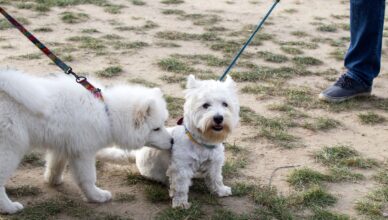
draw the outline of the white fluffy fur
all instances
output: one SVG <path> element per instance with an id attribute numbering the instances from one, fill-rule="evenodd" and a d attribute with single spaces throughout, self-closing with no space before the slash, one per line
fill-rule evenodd
<path id="1" fill-rule="evenodd" d="M 147 147 L 134 151 L 125 151 L 115 148 L 106 148 L 98 153 L 97 158 L 107 161 L 113 161 L 122 163 L 126 163 L 130 160 L 135 160 L 140 173 L 144 176 L 153 180 L 159 181 L 170 185 L 170 195 L 172 198 L 172 206 L 186 208 L 190 207 L 188 200 L 188 193 L 192 178 L 199 175 L 204 177 L 209 189 L 214 193 L 221 197 L 231 195 L 231 188 L 223 185 L 222 168 L 224 161 L 224 147 L 222 143 L 238 124 L 239 118 L 239 106 L 235 84 L 229 76 L 225 82 L 210 80 L 203 81 L 197 80 L 191 75 L 188 79 L 185 99 L 184 112 L 184 124 L 191 132 L 197 141 L 201 143 L 212 144 L 218 146 L 214 149 L 210 149 L 192 142 L 185 133 L 184 126 L 178 126 L 168 129 L 175 141 L 172 151 L 164 150 L 158 150 Z M 223 126 L 225 128 L 221 131 L 213 131 L 214 121 L 213 116 L 220 115 L 224 117 Z M 202 106 L 206 103 L 210 105 L 207 109 Z"/>
<path id="2" fill-rule="evenodd" d="M 10 201 L 5 191 L 4 185 L 16 168 L 26 152 L 33 147 L 43 147 L 47 149 L 47 161 L 45 175 L 45 180 L 52 185 L 62 184 L 62 174 L 67 162 L 77 183 L 90 202 L 105 202 L 111 200 L 111 193 L 96 187 L 95 153 L 102 148 L 115 145 L 127 149 L 135 149 L 145 145 L 166 149 L 171 148 L 171 136 L 164 127 L 164 123 L 168 116 L 165 102 L 159 89 L 150 89 L 142 87 L 117 86 L 108 89 L 102 88 L 105 103 L 100 101 L 84 88 L 76 83 L 73 78 L 66 76 L 53 76 L 42 78 L 27 75 L 17 71 L 3 70 L 0 74 L 0 213 L 14 213 L 24 208 L 20 203 Z M 107 114 L 105 109 L 106 104 L 109 110 Z"/>

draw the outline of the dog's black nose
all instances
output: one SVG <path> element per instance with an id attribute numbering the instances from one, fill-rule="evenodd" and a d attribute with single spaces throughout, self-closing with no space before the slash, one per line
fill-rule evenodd
<path id="1" fill-rule="evenodd" d="M 174 145 L 174 139 L 172 137 L 170 141 L 171 145 Z"/>
<path id="2" fill-rule="evenodd" d="M 213 117 L 214 122 L 217 124 L 221 124 L 222 123 L 224 118 L 223 117 L 222 115 L 217 115 Z"/>

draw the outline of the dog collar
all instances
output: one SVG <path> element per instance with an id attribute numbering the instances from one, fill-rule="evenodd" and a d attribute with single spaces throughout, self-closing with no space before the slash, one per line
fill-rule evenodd
<path id="1" fill-rule="evenodd" d="M 193 136 L 184 124 L 185 132 L 186 134 L 191 141 L 196 144 L 204 147 L 208 149 L 213 149 L 217 147 L 217 145 L 212 145 L 201 143 L 198 142 L 198 140 L 197 142 Z"/>

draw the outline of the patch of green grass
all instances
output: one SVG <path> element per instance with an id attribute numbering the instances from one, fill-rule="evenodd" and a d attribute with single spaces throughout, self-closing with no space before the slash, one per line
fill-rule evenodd
<path id="1" fill-rule="evenodd" d="M 281 48 L 280 49 L 286 53 L 292 55 L 299 55 L 303 54 L 303 51 L 297 48 L 293 47 L 285 46 L 281 46 Z"/>
<path id="2" fill-rule="evenodd" d="M 179 83 L 183 84 L 184 87 L 184 82 L 186 81 L 186 77 L 181 75 L 165 75 L 159 78 L 164 81 L 165 81 L 165 82 L 170 84 L 175 83 Z"/>
<path id="3" fill-rule="evenodd" d="M 91 34 L 95 33 L 99 33 L 101 32 L 94 28 L 86 28 L 88 29 L 84 29 L 81 31 L 82 33 Z"/>
<path id="4" fill-rule="evenodd" d="M 145 2 L 141 0 L 130 0 L 133 5 L 141 6 L 146 5 L 146 2 Z"/>
<path id="5" fill-rule="evenodd" d="M 237 214 L 229 210 L 221 209 L 217 209 L 213 215 L 212 215 L 210 219 L 213 220 L 248 220 L 252 219 L 253 216 L 250 216 L 246 214 Z"/>
<path id="6" fill-rule="evenodd" d="M 293 8 L 289 9 L 285 9 L 284 12 L 291 14 L 294 14 L 298 12 L 298 10 Z"/>
<path id="7" fill-rule="evenodd" d="M 181 4 L 185 2 L 182 0 L 162 0 L 161 3 L 164 4 L 172 5 L 173 4 Z"/>
<path id="8" fill-rule="evenodd" d="M 281 67 L 275 68 L 262 66 L 250 71 L 232 72 L 230 74 L 236 82 L 260 82 L 268 80 L 274 80 L 279 81 L 279 79 L 288 79 L 295 76 L 299 76 L 312 75 L 313 73 L 305 69 L 300 68 L 286 67 Z"/>
<path id="9" fill-rule="evenodd" d="M 288 61 L 288 60 L 287 56 L 282 55 L 273 53 L 268 51 L 259 51 L 258 54 L 258 56 L 264 59 L 265 61 L 275 63 L 283 63 Z"/>
<path id="10" fill-rule="evenodd" d="M 13 28 L 13 25 L 10 24 L 8 20 L 5 19 L 1 19 L 0 22 L 0 30 L 4 30 L 8 29 Z M 30 24 L 29 20 L 25 19 L 27 18 L 18 17 L 16 18 L 15 18 L 20 24 L 24 25 L 28 25 Z"/>
<path id="11" fill-rule="evenodd" d="M 350 218 L 348 215 L 337 213 L 327 210 L 326 210 L 319 208 L 314 208 L 313 211 L 313 215 L 307 219 L 312 220 L 350 220 Z"/>
<path id="12" fill-rule="evenodd" d="M 18 9 L 32 9 L 34 6 L 34 4 L 26 2 L 19 2 L 21 3 L 17 3 L 16 6 Z"/>
<path id="13" fill-rule="evenodd" d="M 130 83 L 142 85 L 150 88 L 159 87 L 160 85 L 156 83 L 151 82 L 141 78 L 136 78 L 128 80 Z"/>
<path id="14" fill-rule="evenodd" d="M 245 168 L 247 164 L 247 160 L 245 157 L 241 156 L 236 156 L 234 157 L 229 157 L 225 162 L 223 167 L 222 168 L 222 172 L 224 177 L 230 177 L 238 175 L 240 169 Z"/>
<path id="15" fill-rule="evenodd" d="M 169 15 L 182 15 L 186 14 L 183 10 L 175 9 L 163 9 L 162 12 L 162 14 Z"/>
<path id="16" fill-rule="evenodd" d="M 74 24 L 84 22 L 88 20 L 89 18 L 89 16 L 87 14 L 83 13 L 65 12 L 64 12 L 60 14 L 61 16 L 61 20 L 65 23 L 70 24 Z"/>
<path id="17" fill-rule="evenodd" d="M 159 184 L 153 184 L 145 186 L 144 191 L 146 199 L 154 203 L 158 202 L 162 202 L 169 201 L 170 199 L 167 187 Z"/>
<path id="18" fill-rule="evenodd" d="M 37 196 L 41 194 L 42 192 L 42 190 L 40 188 L 28 185 L 22 185 L 24 186 L 14 187 L 7 187 L 6 190 L 7 194 L 10 196 L 16 197 L 17 198 L 29 196 Z"/>
<path id="19" fill-rule="evenodd" d="M 191 220 L 200 219 L 204 216 L 204 212 L 201 209 L 201 205 L 197 202 L 193 202 L 190 208 L 188 209 L 173 208 L 169 208 L 165 209 L 158 214 L 155 219 L 158 220 Z"/>
<path id="20" fill-rule="evenodd" d="M 388 170 L 384 169 L 382 170 L 381 170 L 375 175 L 373 177 L 377 182 L 381 184 L 388 185 Z"/>
<path id="21" fill-rule="evenodd" d="M 305 191 L 302 192 L 294 196 L 291 203 L 295 205 L 298 205 L 302 207 L 321 207 L 323 208 L 328 206 L 332 206 L 337 202 L 337 198 L 335 197 L 319 186 L 314 186 Z"/>
<path id="22" fill-rule="evenodd" d="M 89 49 L 97 52 L 101 52 L 102 50 L 106 48 L 105 43 L 100 39 L 95 38 L 88 36 L 74 36 L 76 37 L 71 37 L 67 39 L 67 40 L 75 42 L 79 42 L 81 44 L 80 47 L 81 48 Z"/>
<path id="23" fill-rule="evenodd" d="M 339 61 L 343 61 L 344 58 L 346 53 L 346 52 L 347 51 L 342 48 L 337 48 L 337 49 L 330 53 L 331 57 L 332 57 L 337 60 Z"/>
<path id="24" fill-rule="evenodd" d="M 121 66 L 112 66 L 108 67 L 103 70 L 96 72 L 97 76 L 107 78 L 114 77 L 120 75 L 123 71 Z"/>
<path id="25" fill-rule="evenodd" d="M 379 165 L 375 160 L 362 158 L 357 151 L 350 147 L 345 145 L 337 145 L 333 147 L 325 147 L 321 150 L 315 153 L 315 159 L 320 162 L 326 165 L 331 166 L 339 166 L 363 168 L 369 168 Z"/>
<path id="26" fill-rule="evenodd" d="M 269 97 L 280 95 L 277 87 L 273 85 L 246 85 L 248 86 L 244 86 L 241 90 L 242 93 L 253 94 L 258 95 L 256 94 L 261 94 L 266 95 Z"/>
<path id="27" fill-rule="evenodd" d="M 197 14 L 182 14 L 178 17 L 182 20 L 190 20 L 192 21 L 194 25 L 203 26 L 211 26 L 216 24 L 221 21 L 221 17 L 217 15 L 213 15 Z"/>
<path id="28" fill-rule="evenodd" d="M 180 45 L 175 43 L 169 42 L 158 42 L 154 45 L 160 46 L 158 47 L 171 48 L 177 48 L 182 46 Z"/>
<path id="29" fill-rule="evenodd" d="M 203 54 L 187 55 L 176 54 L 172 55 L 173 58 L 182 59 L 193 64 L 197 64 L 202 63 L 205 65 L 213 67 L 223 67 L 227 65 L 228 64 L 228 60 L 216 57 L 216 56 L 209 54 Z"/>
<path id="30" fill-rule="evenodd" d="M 117 50 L 122 49 L 120 50 L 127 49 L 140 49 L 146 47 L 150 46 L 149 45 L 148 43 L 142 41 L 138 41 L 127 43 L 119 41 L 115 42 L 113 42 L 113 48 Z"/>
<path id="31" fill-rule="evenodd" d="M 327 175 L 323 174 L 319 172 L 306 167 L 298 169 L 296 169 L 291 172 L 288 176 L 287 181 L 293 186 L 298 189 L 308 188 L 309 186 L 314 185 L 320 184 L 324 181 L 326 181 L 330 179 L 331 178 Z"/>
<path id="32" fill-rule="evenodd" d="M 232 187 L 232 195 L 235 196 L 240 197 L 249 195 L 254 190 L 255 186 L 248 184 L 247 184 L 243 182 L 236 182 Z"/>
<path id="33" fill-rule="evenodd" d="M 277 42 L 282 46 L 290 46 L 299 47 L 305 49 L 317 49 L 319 47 L 318 44 L 314 43 L 312 43 L 304 41 L 286 41 L 282 42 Z"/>
<path id="34" fill-rule="evenodd" d="M 299 37 L 305 37 L 309 36 L 309 34 L 303 31 L 294 31 L 290 33 L 292 34 L 290 35 L 293 35 Z"/>
<path id="35" fill-rule="evenodd" d="M 44 166 L 45 162 L 45 161 L 41 159 L 41 155 L 37 153 L 31 153 L 26 155 L 25 155 L 22 160 L 21 164 L 25 166 L 26 165 L 32 166 L 35 167 L 39 167 Z"/>
<path id="36" fill-rule="evenodd" d="M 369 217 L 371 218 L 369 219 L 375 219 L 382 218 L 382 213 L 383 205 L 382 203 L 368 200 L 360 200 L 362 201 L 357 201 L 355 208 L 359 214 L 365 215 Z"/>
<path id="37" fill-rule="evenodd" d="M 48 219 L 49 217 L 53 218 L 52 217 L 57 215 L 61 213 L 63 208 L 63 204 L 61 201 L 54 199 L 50 199 L 45 201 L 36 204 L 27 206 L 22 212 L 18 214 L 13 216 L 15 219 L 28 220 Z"/>
<path id="38" fill-rule="evenodd" d="M 105 4 L 104 7 L 104 11 L 111 14 L 117 14 L 121 13 L 121 9 L 125 8 L 125 6 L 123 5 L 107 4 Z"/>
<path id="39" fill-rule="evenodd" d="M 294 219 L 294 215 L 290 209 L 289 206 L 288 198 L 278 194 L 275 188 L 270 187 L 266 186 L 258 186 L 252 193 L 252 197 L 255 203 L 261 207 L 256 209 L 254 215 L 256 219 L 276 219 L 289 220 Z"/>
<path id="40" fill-rule="evenodd" d="M 32 31 L 37 32 L 53 32 L 53 29 L 48 27 L 42 27 L 40 28 L 35 29 Z"/>
<path id="41" fill-rule="evenodd" d="M 163 32 L 158 32 L 156 33 L 156 37 L 161 39 L 168 40 L 174 40 L 190 41 L 194 40 L 209 41 L 214 41 L 219 39 L 217 35 L 216 34 L 212 32 L 208 32 L 201 34 L 192 34 L 174 31 L 165 31 Z"/>
<path id="42" fill-rule="evenodd" d="M 342 167 L 334 166 L 330 168 L 330 177 L 332 182 L 345 182 L 343 181 L 350 182 L 357 182 L 357 181 L 365 179 L 364 175 L 357 173 L 352 172 L 348 167 Z"/>
<path id="43" fill-rule="evenodd" d="M 142 27 L 142 28 L 147 30 L 154 29 L 160 26 L 156 23 L 152 21 L 148 20 L 147 20 L 143 26 Z"/>
<path id="44" fill-rule="evenodd" d="M 302 65 L 315 66 L 323 64 L 324 63 L 320 60 L 312 57 L 306 56 L 297 56 L 292 59 L 294 63 L 298 65 Z"/>
<path id="45" fill-rule="evenodd" d="M 283 112 L 289 117 L 297 119 L 298 118 L 304 118 L 308 117 L 305 113 L 300 111 L 289 105 L 285 104 L 271 104 L 273 105 L 269 105 L 268 108 L 270 110 L 276 111 Z"/>
<path id="46" fill-rule="evenodd" d="M 167 58 L 163 59 L 158 62 L 158 65 L 162 70 L 175 73 L 187 75 L 191 73 L 195 73 L 197 71 L 186 63 L 187 62 L 182 61 L 179 59 L 171 57 L 172 58 Z"/>
<path id="47" fill-rule="evenodd" d="M 165 96 L 166 102 L 167 102 L 167 106 L 170 116 L 170 117 L 175 118 L 182 116 L 183 116 L 183 108 L 184 100 L 183 98 L 179 98 L 170 96 Z"/>
<path id="48" fill-rule="evenodd" d="M 19 55 L 21 56 L 12 57 L 10 58 L 14 58 L 18 60 L 32 60 L 41 59 L 42 57 L 42 53 L 29 53 L 31 54 Z"/>
<path id="49" fill-rule="evenodd" d="M 35 7 L 33 8 L 35 11 L 42 12 L 46 12 L 50 11 L 50 6 L 43 4 L 40 3 L 33 6 Z"/>
<path id="50" fill-rule="evenodd" d="M 297 107 L 303 107 L 308 108 L 312 106 L 314 106 L 315 102 L 312 92 L 308 87 L 298 87 L 296 88 L 287 88 L 286 91 L 285 95 L 287 104 Z"/>
<path id="51" fill-rule="evenodd" d="M 241 107 L 240 112 L 241 122 L 251 126 L 257 127 L 259 129 L 259 133 L 254 139 L 263 137 L 269 140 L 277 146 L 285 148 L 291 148 L 295 146 L 295 143 L 300 139 L 286 132 L 289 127 L 294 127 L 295 123 L 291 120 L 287 118 L 266 118 L 262 116 L 257 114 L 249 108 L 245 107 Z"/>
<path id="52" fill-rule="evenodd" d="M 220 51 L 226 54 L 232 54 L 236 53 L 239 48 L 240 48 L 242 44 L 238 42 L 234 41 L 231 40 L 227 41 L 222 40 L 222 41 L 217 42 L 211 45 L 210 47 L 211 49 L 216 51 Z"/>
<path id="53" fill-rule="evenodd" d="M 358 117 L 358 118 L 362 124 L 367 124 L 371 125 L 378 124 L 385 122 L 386 118 L 373 112 L 367 112 L 365 113 L 361 113 L 357 115 Z"/>
<path id="54" fill-rule="evenodd" d="M 123 193 L 119 193 L 115 195 L 115 197 L 114 201 L 120 202 L 123 203 L 127 203 L 132 202 L 136 200 L 136 196 L 132 194 Z"/>
<path id="55" fill-rule="evenodd" d="M 339 126 L 340 126 L 340 122 L 336 120 L 328 118 L 322 117 L 317 117 L 313 123 L 305 123 L 303 126 L 304 128 L 315 131 L 325 131 L 336 128 Z"/>
<path id="56" fill-rule="evenodd" d="M 317 29 L 318 31 L 325 32 L 336 32 L 337 30 L 337 26 L 334 24 L 322 24 L 318 26 Z"/>

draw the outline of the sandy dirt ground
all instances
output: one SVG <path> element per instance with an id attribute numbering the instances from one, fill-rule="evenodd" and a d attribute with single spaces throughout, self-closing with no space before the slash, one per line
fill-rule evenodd
<path id="1" fill-rule="evenodd" d="M 374 159 L 379 164 L 367 169 L 351 168 L 352 172 L 361 173 L 365 178 L 355 181 L 325 182 L 323 187 L 338 200 L 326 210 L 344 214 L 353 219 L 374 219 L 355 210 L 357 203 L 381 185 L 373 177 L 378 171 L 385 168 L 388 155 L 388 124 L 383 120 L 388 117 L 388 103 L 387 50 L 385 37 L 384 42 L 381 74 L 375 81 L 372 99 L 362 99 L 336 106 L 320 103 L 316 100 L 320 91 L 332 83 L 344 70 L 341 58 L 349 43 L 349 2 L 337 0 L 285 0 L 280 3 L 260 33 L 263 39 L 248 48 L 245 55 L 235 68 L 233 74 L 237 77 L 264 66 L 272 69 L 282 67 L 298 68 L 310 72 L 279 77 L 270 75 L 252 81 L 237 79 L 241 106 L 248 107 L 254 114 L 269 118 L 285 117 L 288 113 L 271 109 L 274 104 L 284 104 L 309 116 L 304 118 L 293 116 L 288 120 L 299 122 L 299 126 L 288 126 L 286 132 L 296 138 L 292 147 L 279 146 L 278 140 L 261 133 L 262 126 L 243 121 L 234 135 L 228 138 L 228 143 L 238 145 L 245 153 L 236 156 L 231 150 L 226 153 L 231 163 L 241 160 L 245 163 L 237 168 L 236 172 L 226 177 L 226 182 L 233 185 L 237 182 L 256 185 L 267 185 L 275 168 L 286 166 L 296 166 L 307 167 L 327 174 L 329 168 L 316 160 L 312 155 L 326 146 L 346 145 L 356 150 L 362 157 Z M 107 86 L 120 83 L 140 82 L 158 86 L 170 98 L 183 98 L 182 78 L 192 71 L 176 70 L 165 67 L 162 62 L 176 54 L 186 55 L 190 58 L 176 58 L 193 69 L 192 73 L 215 78 L 222 73 L 228 62 L 217 65 L 209 65 L 191 55 L 210 55 L 229 61 L 237 49 L 250 34 L 252 27 L 271 5 L 273 1 L 255 0 L 205 0 L 187 1 L 177 4 L 166 4 L 159 0 L 145 1 L 137 6 L 138 1 L 120 0 L 110 1 L 119 8 L 114 12 L 114 6 L 104 6 L 93 4 L 83 4 L 67 6 L 52 6 L 49 11 L 40 12 L 34 9 L 35 1 L 0 1 L 0 5 L 5 7 L 11 14 L 27 23 L 26 27 L 62 57 L 66 58 L 75 71 L 97 79 Z M 128 172 L 136 172 L 135 165 L 122 166 L 107 164 L 98 164 L 98 184 L 116 195 L 123 193 L 134 195 L 134 201 L 122 202 L 115 200 L 107 205 L 83 204 L 82 195 L 67 171 L 64 184 L 58 188 L 49 188 L 43 181 L 44 166 L 24 163 L 7 183 L 7 187 L 12 188 L 28 185 L 39 188 L 41 192 L 32 196 L 11 196 L 15 200 L 22 202 L 26 207 L 67 196 L 94 211 L 113 215 L 112 219 L 156 219 L 170 207 L 170 201 L 150 202 L 145 193 L 143 183 L 132 185 L 127 183 Z M 43 76 L 52 73 L 60 73 L 59 69 L 15 29 L 3 27 L 0 25 L 0 68 L 18 69 L 30 74 Z M 217 199 L 217 204 L 205 204 L 200 208 L 203 213 L 199 219 L 211 219 L 217 209 L 231 210 L 235 215 L 246 214 L 248 219 L 261 219 L 251 214 L 261 207 L 250 196 Z M 272 186 L 276 187 L 279 195 L 289 196 L 298 192 L 287 180 L 294 168 L 277 170 L 272 181 Z M 301 125 L 305 120 L 314 122 L 319 117 L 340 122 L 332 128 L 312 129 Z M 275 92 L 267 90 L 254 93 L 243 92 L 245 87 L 259 85 L 275 86 Z M 360 115 L 372 112 L 380 117 L 375 124 L 363 124 Z M 54 215 L 53 219 L 83 219 L 87 217 L 66 212 Z M 291 209 L 296 215 L 295 219 L 308 218 L 311 212 L 309 208 Z M 101 77 L 99 73 L 109 67 L 119 67 L 118 76 Z M 237 42 L 238 47 L 233 47 L 229 52 L 217 48 L 217 43 L 221 44 L 229 41 Z M 298 56 L 312 57 L 322 62 L 301 64 L 293 59 Z M 306 91 L 300 99 L 293 100 L 287 88 Z M 71 12 L 77 15 L 73 23 L 63 18 L 63 12 Z M 285 53 L 284 47 L 300 49 L 301 55 Z M 168 123 L 173 126 L 180 113 L 178 105 L 178 113 L 172 116 Z M 184 33 L 188 36 L 162 36 L 174 32 Z M 271 52 L 275 61 L 265 57 L 262 51 Z M 166 76 L 177 77 L 177 84 L 166 80 Z M 20 213 L 15 219 L 33 219 Z M 212 41 L 202 35 L 207 33 L 216 38 Z M 0 216 L 10 220 L 13 216 Z M 283 219 L 278 216 L 271 219 Z"/>

